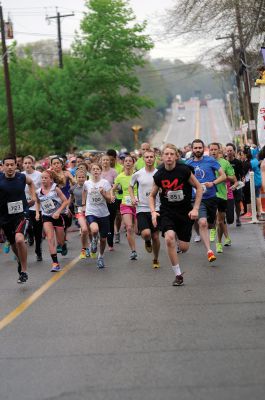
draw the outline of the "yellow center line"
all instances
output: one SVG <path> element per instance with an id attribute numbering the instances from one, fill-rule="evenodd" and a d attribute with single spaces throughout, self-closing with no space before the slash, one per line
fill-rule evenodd
<path id="1" fill-rule="evenodd" d="M 78 256 L 65 266 L 61 272 L 54 273 L 53 277 L 44 284 L 25 300 L 17 307 L 3 318 L 0 322 L 0 331 L 12 322 L 25 311 L 40 297 L 55 283 L 59 280 L 76 265 L 79 260 L 79 256 Z"/>
<path id="2" fill-rule="evenodd" d="M 196 120 L 195 131 L 195 138 L 198 139 L 200 138 L 200 111 L 199 102 L 197 102 Z"/>

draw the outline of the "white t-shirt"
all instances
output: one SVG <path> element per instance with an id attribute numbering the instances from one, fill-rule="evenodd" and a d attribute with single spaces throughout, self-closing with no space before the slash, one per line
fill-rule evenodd
<path id="1" fill-rule="evenodd" d="M 110 183 L 105 179 L 100 179 L 100 181 L 94 182 L 91 180 L 85 181 L 83 188 L 87 195 L 86 202 L 86 208 L 85 215 L 92 215 L 98 217 L 105 217 L 109 215 L 108 207 L 105 198 L 101 194 L 99 190 L 102 187 L 106 191 L 110 191 L 111 187 Z"/>
<path id="2" fill-rule="evenodd" d="M 25 171 L 24 171 L 21 173 L 27 175 L 25 176 L 31 178 L 35 186 L 36 190 L 37 191 L 41 186 L 41 175 L 42 175 L 40 171 L 35 171 L 32 173 L 28 173 Z M 26 185 L 25 190 L 25 194 L 28 202 L 31 199 L 28 185 Z M 36 205 L 34 204 L 33 206 L 29 208 L 29 210 L 36 211 Z"/>
<path id="3" fill-rule="evenodd" d="M 138 202 L 136 208 L 136 213 L 145 212 L 150 212 L 149 199 L 150 193 L 152 189 L 154 181 L 153 178 L 154 174 L 158 171 L 155 168 L 154 171 L 150 172 L 147 171 L 145 167 L 133 173 L 130 185 L 132 187 L 137 186 L 138 198 Z M 157 196 L 156 201 L 155 208 L 159 212 L 160 204 L 159 196 Z"/>

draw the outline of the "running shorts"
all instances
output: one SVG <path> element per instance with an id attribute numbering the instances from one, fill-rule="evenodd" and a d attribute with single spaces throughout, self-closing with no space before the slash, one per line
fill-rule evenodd
<path id="1" fill-rule="evenodd" d="M 64 220 L 61 214 L 58 219 L 55 219 L 50 216 L 43 215 L 42 217 L 43 225 L 46 222 L 51 222 L 53 225 L 53 227 L 58 228 L 64 228 L 65 226 L 64 224 Z"/>
<path id="2" fill-rule="evenodd" d="M 88 215 L 87 214 L 86 219 L 89 225 L 93 223 L 97 223 L 99 228 L 100 237 L 102 238 L 106 238 L 110 232 L 110 227 L 109 216 L 103 217 L 97 217 L 93 215 Z"/>
<path id="3" fill-rule="evenodd" d="M 227 209 L 227 200 L 222 199 L 217 197 L 217 209 L 219 212 L 223 212 L 225 213 Z"/>
<path id="4" fill-rule="evenodd" d="M 203 199 L 202 198 L 201 203 L 199 209 L 199 214 L 198 219 L 205 218 L 207 219 L 208 224 L 212 224 L 211 225 L 215 223 L 217 210 L 217 198 L 215 197 L 211 197 L 213 198 Z"/>
<path id="5" fill-rule="evenodd" d="M 7 239 L 10 243 L 11 245 L 15 243 L 15 236 L 18 232 L 19 233 L 23 234 L 25 236 L 28 226 L 29 222 L 28 219 L 26 219 L 24 214 L 19 214 L 16 219 L 11 220 L 9 223 L 2 225 L 2 228 Z"/>
<path id="6" fill-rule="evenodd" d="M 170 230 L 173 230 L 176 234 L 179 240 L 186 242 L 190 242 L 192 233 L 192 228 L 194 221 L 189 218 L 187 214 L 188 213 L 178 213 L 167 210 L 160 211 L 161 229 L 163 237 L 165 233 Z"/>
<path id="7" fill-rule="evenodd" d="M 150 212 L 139 212 L 141 213 L 137 213 L 137 224 L 139 233 L 146 229 L 150 229 L 150 230 L 152 233 L 159 230 L 160 228 L 160 219 L 158 216 L 157 221 L 158 224 L 156 228 L 153 226 L 152 221 L 152 217 Z"/>

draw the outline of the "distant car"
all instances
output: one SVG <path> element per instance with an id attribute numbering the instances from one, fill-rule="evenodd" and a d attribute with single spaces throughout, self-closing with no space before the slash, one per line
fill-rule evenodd
<path id="1" fill-rule="evenodd" d="M 179 122 L 186 121 L 186 117 L 184 116 L 178 116 L 177 121 Z"/>
<path id="2" fill-rule="evenodd" d="M 181 103 L 178 104 L 178 109 L 181 110 L 185 110 L 185 104 Z"/>
<path id="3" fill-rule="evenodd" d="M 200 107 L 205 107 L 206 106 L 207 108 L 207 100 L 206 99 L 202 99 L 201 101 L 200 99 Z"/>

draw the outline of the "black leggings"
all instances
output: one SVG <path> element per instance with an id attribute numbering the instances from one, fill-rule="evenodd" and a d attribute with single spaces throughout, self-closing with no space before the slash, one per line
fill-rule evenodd
<path id="1" fill-rule="evenodd" d="M 36 217 L 36 212 L 32 210 L 29 210 L 28 215 L 29 219 L 29 223 L 28 230 L 27 229 L 28 234 L 31 238 L 35 238 L 35 253 L 40 255 L 41 251 L 42 233 L 43 227 L 42 218 L 41 218 L 37 221 L 35 217 Z"/>
<path id="2" fill-rule="evenodd" d="M 107 238 L 107 242 L 109 247 L 113 247 L 114 229 L 114 224 L 117 212 L 117 201 L 116 199 L 114 203 L 109 203 L 107 204 L 109 212 L 110 212 L 109 218 L 110 224 L 110 231 L 108 234 Z"/>
<path id="3" fill-rule="evenodd" d="M 226 219 L 227 224 L 233 224 L 234 222 L 234 210 L 235 204 L 234 199 L 228 199 L 227 202 Z"/>

